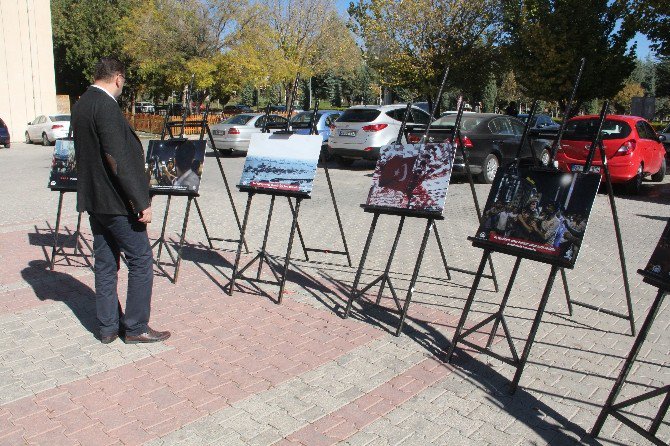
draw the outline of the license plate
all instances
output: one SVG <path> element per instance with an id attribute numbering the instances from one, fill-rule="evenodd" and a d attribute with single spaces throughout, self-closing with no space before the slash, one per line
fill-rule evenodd
<path id="1" fill-rule="evenodd" d="M 356 135 L 356 131 L 354 130 L 340 130 L 339 132 L 339 136 L 342 136 L 353 137 Z"/>
<path id="2" fill-rule="evenodd" d="M 211 132 L 215 135 L 225 135 L 225 130 L 214 130 Z"/>
<path id="3" fill-rule="evenodd" d="M 572 165 L 571 167 L 571 171 L 576 172 L 583 172 L 585 166 L 581 165 Z M 600 166 L 591 166 L 589 170 L 592 173 L 600 173 L 601 169 Z"/>

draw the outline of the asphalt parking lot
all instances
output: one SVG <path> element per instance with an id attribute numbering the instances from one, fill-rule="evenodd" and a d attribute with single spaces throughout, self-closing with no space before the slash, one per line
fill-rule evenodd
<path id="1" fill-rule="evenodd" d="M 46 269 L 59 194 L 46 189 L 52 148 L 16 143 L 0 152 L 3 204 L 0 219 L 0 385 L 0 444 L 288 444 L 415 445 L 550 444 L 647 444 L 639 435 L 610 418 L 597 441 L 587 436 L 633 342 L 627 321 L 581 307 L 568 317 L 564 292 L 557 280 L 518 391 L 512 397 L 507 390 L 514 369 L 496 359 L 461 349 L 452 365 L 443 361 L 470 286 L 482 252 L 467 241 L 478 227 L 469 184 L 458 177 L 449 186 L 444 220 L 437 223 L 450 266 L 461 269 L 448 280 L 434 238 L 429 242 L 404 333 L 398 338 L 391 333 L 398 316 L 369 305 L 355 305 L 351 319 L 341 317 L 372 217 L 360 208 L 368 192 L 374 164 L 362 162 L 343 170 L 333 163 L 330 172 L 354 266 L 349 268 L 343 256 L 311 252 L 307 261 L 297 242 L 282 306 L 252 288 L 229 296 L 221 290 L 230 277 L 236 243 L 217 241 L 211 250 L 195 211 L 189 219 L 179 281 L 174 285 L 157 269 L 154 285 L 152 325 L 175 333 L 164 345 L 134 346 L 119 342 L 104 346 L 95 339 L 93 276 L 81 258 L 58 262 L 54 272 Z M 578 262 L 567 275 L 573 298 L 625 313 L 625 301 L 608 196 L 598 193 Z M 661 183 L 645 182 L 640 196 L 617 195 L 636 320 L 639 327 L 656 292 L 634 271 L 644 267 L 670 215 L 670 176 Z M 670 311 L 665 304 L 661 311 L 623 395 L 632 395 L 669 384 Z M 550 267 L 524 260 L 508 305 L 508 323 L 519 350 L 532 322 Z M 323 170 L 319 169 L 312 198 L 302 203 L 300 223 L 307 247 L 343 249 Z M 215 157 L 207 154 L 199 202 L 210 236 L 233 240 L 239 236 Z M 408 218 L 391 272 L 403 297 L 426 221 Z M 362 279 L 364 283 L 384 269 L 399 217 L 381 216 Z M 502 291 L 496 293 L 490 280 L 482 280 L 471 322 L 495 311 L 515 259 L 496 253 L 493 260 Z M 277 199 L 267 250 L 280 257 L 285 251 L 291 219 L 286 199 Z M 269 198 L 258 196 L 251 209 L 247 240 L 253 253 L 262 243 Z M 248 196 L 232 186 L 238 182 L 245 157 L 222 158 L 240 219 Z M 182 226 L 186 199 L 173 198 L 166 232 L 174 243 Z M 73 231 L 77 219 L 74 194 L 65 194 L 63 214 L 64 232 Z M 156 196 L 150 236 L 158 236 L 166 198 Z M 633 418 L 648 423 L 660 400 L 637 404 Z M 670 441 L 670 423 L 662 422 L 658 436 Z M 482 205 L 491 186 L 476 185 Z M 502 354 L 507 353 L 502 336 L 493 347 Z M 382 302 L 389 309 L 393 304 L 387 291 Z M 277 288 L 262 287 L 273 297 Z M 83 234 L 90 239 L 85 221 Z"/>

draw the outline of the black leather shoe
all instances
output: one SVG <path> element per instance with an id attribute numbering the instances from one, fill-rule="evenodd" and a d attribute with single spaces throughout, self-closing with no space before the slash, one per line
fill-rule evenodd
<path id="1" fill-rule="evenodd" d="M 118 338 L 118 334 L 116 332 L 115 334 L 106 336 L 101 336 L 100 339 L 103 344 L 107 344 L 111 343 L 117 339 Z"/>
<path id="2" fill-rule="evenodd" d="M 171 333 L 168 331 L 156 331 L 147 326 L 147 330 L 143 333 L 139 335 L 134 336 L 130 335 L 125 335 L 124 342 L 127 344 L 145 343 L 160 342 L 164 341 L 170 337 Z"/>

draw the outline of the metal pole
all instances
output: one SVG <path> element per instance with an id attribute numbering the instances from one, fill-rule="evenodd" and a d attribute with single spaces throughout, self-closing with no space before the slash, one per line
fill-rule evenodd
<path id="1" fill-rule="evenodd" d="M 356 297 L 357 289 L 365 262 L 368 253 L 375 229 L 379 217 L 379 213 L 375 212 L 373 218 L 360 260 L 359 265 L 351 291 L 344 315 L 344 319 L 348 317 L 353 303 L 353 301 Z"/>
<path id="2" fill-rule="evenodd" d="M 165 243 L 164 235 L 165 235 L 167 220 L 172 196 L 168 195 L 166 206 L 164 213 L 164 216 L 162 225 L 161 234 L 158 241 L 158 251 L 156 259 L 156 263 L 159 263 L 162 251 L 163 244 Z"/>
<path id="3" fill-rule="evenodd" d="M 352 265 L 350 254 L 346 239 L 340 214 L 330 176 L 328 167 L 324 159 L 324 169 L 329 189 L 332 202 L 334 207 L 336 218 L 341 236 L 345 252 L 347 259 L 348 266 L 351 267 Z"/>
<path id="4" fill-rule="evenodd" d="M 50 265 L 50 269 L 53 270 L 55 265 L 55 257 L 58 245 L 58 238 L 61 218 L 62 206 L 63 201 L 64 191 L 59 191 L 59 199 L 58 203 L 56 224 L 54 230 L 54 243 L 52 249 L 51 260 Z"/>
<path id="5" fill-rule="evenodd" d="M 607 418 L 611 411 L 616 398 L 621 390 L 622 386 L 632 367 L 654 321 L 657 315 L 664 297 L 667 292 L 666 290 L 659 289 L 642 326 L 627 357 L 611 391 L 591 431 L 593 438 L 598 436 Z"/>
<path id="6" fill-rule="evenodd" d="M 276 196 L 272 195 L 267 217 L 265 230 L 264 233 L 264 237 L 259 258 L 259 263 L 257 272 L 256 279 L 260 279 L 263 263 L 264 259 L 265 259 L 267 243 L 273 210 Z"/>
<path id="7" fill-rule="evenodd" d="M 197 198 L 194 197 L 194 201 L 196 208 L 197 211 L 206 236 L 210 249 L 214 248 L 205 222 L 199 205 L 198 202 Z"/>
<path id="8" fill-rule="evenodd" d="M 521 257 L 517 257 L 506 289 L 498 311 L 499 315 L 494 321 L 493 326 L 488 339 L 486 346 L 487 349 L 491 347 L 494 338 L 497 332 L 499 324 L 503 314 L 505 308 L 513 287 L 514 282 L 520 266 L 522 258 Z"/>
<path id="9" fill-rule="evenodd" d="M 302 199 L 300 198 L 296 198 L 296 206 L 291 228 L 288 244 L 284 265 L 284 268 L 280 284 L 278 303 L 281 304 L 285 286 L 286 278 L 288 272 L 290 260 L 290 256 L 292 248 L 297 225 L 298 218 L 300 206 Z"/>
<path id="10" fill-rule="evenodd" d="M 194 198 L 189 196 L 187 203 L 180 239 L 179 248 L 177 252 L 177 256 L 175 268 L 175 272 L 173 284 L 177 282 L 179 273 L 182 253 L 188 222 L 190 211 L 191 203 Z"/>
<path id="11" fill-rule="evenodd" d="M 304 256 L 305 255 L 305 260 L 309 260 L 309 258 L 307 250 L 299 223 L 297 221 L 296 223 L 297 227 L 297 231 L 300 243 L 302 247 Z M 287 198 L 291 212 L 294 216 L 295 210 L 292 202 L 289 196 L 285 197 Z"/>
<path id="12" fill-rule="evenodd" d="M 414 290 L 415 285 L 420 271 L 421 265 L 431 228 L 433 225 L 434 221 L 431 217 L 427 222 L 422 241 L 419 249 L 419 253 L 416 261 L 412 277 L 410 282 L 397 329 L 395 335 L 399 336 L 402 331 Z"/>
<path id="13" fill-rule="evenodd" d="M 386 282 L 388 279 L 389 273 L 398 244 L 401 235 L 405 220 L 405 216 L 401 216 L 401 217 L 394 240 L 385 269 L 383 274 L 383 278 L 381 282 L 376 301 L 376 305 L 380 303 Z"/>
<path id="14" fill-rule="evenodd" d="M 535 318 L 531 327 L 530 332 L 518 364 L 517 369 L 510 387 L 510 393 L 513 394 L 515 393 L 526 363 L 540 323 L 551 291 L 556 274 L 559 268 L 558 266 L 552 266 L 549 277 L 544 290 Z"/>
<path id="15" fill-rule="evenodd" d="M 238 243 L 238 248 L 236 253 L 236 257 L 234 265 L 228 293 L 230 295 L 232 295 L 234 287 L 240 260 L 241 256 L 242 247 L 244 243 L 244 238 L 246 231 L 247 224 L 252 200 L 253 196 L 253 192 L 249 192 L 242 225 L 241 232 L 241 237 Z"/>
<path id="16" fill-rule="evenodd" d="M 567 305 L 569 313 L 569 317 L 573 315 L 573 311 L 571 298 L 567 279 L 566 273 L 564 268 L 560 268 L 561 276 L 565 293 Z"/>
<path id="17" fill-rule="evenodd" d="M 584 68 L 585 64 L 585 58 L 582 58 L 580 62 L 580 67 L 575 80 L 569 101 L 566 105 L 562 122 L 558 132 L 557 137 L 554 141 L 551 148 L 550 159 L 550 163 L 553 163 L 557 153 L 564 132 L 567 124 L 567 121 L 571 112 L 572 106 L 577 89 L 579 85 Z"/>
<path id="18" fill-rule="evenodd" d="M 433 227 L 438 247 L 442 260 L 447 276 L 447 280 L 451 280 L 450 270 L 448 266 L 446 254 L 439 234 L 437 226 L 435 221 L 433 221 Z"/>

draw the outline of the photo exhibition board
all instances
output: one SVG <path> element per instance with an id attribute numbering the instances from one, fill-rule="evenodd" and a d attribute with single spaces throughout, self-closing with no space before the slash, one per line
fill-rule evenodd
<path id="1" fill-rule="evenodd" d="M 150 140 L 148 146 L 145 167 L 146 174 L 150 184 L 151 193 L 170 194 L 197 194 L 199 189 L 205 157 L 206 141 L 202 140 L 172 139 L 168 140 Z"/>
<path id="2" fill-rule="evenodd" d="M 455 146 L 449 143 L 403 144 L 394 143 L 381 147 L 380 152 L 380 157 L 376 165 L 370 190 L 366 202 L 366 207 L 390 210 L 406 210 L 410 213 L 441 215 L 444 209 L 446 197 L 452 171 L 455 152 Z"/>
<path id="3" fill-rule="evenodd" d="M 570 268 L 574 267 L 585 233 L 589 216 L 601 179 L 600 174 L 590 173 L 565 173 L 553 170 L 520 167 L 513 163 L 498 171 L 485 206 L 480 226 L 475 237 L 471 238 L 475 246 L 555 265 Z"/>
<path id="4" fill-rule="evenodd" d="M 56 190 L 76 191 L 77 177 L 75 152 L 74 147 L 74 141 L 71 139 L 58 139 L 55 143 L 52 160 L 49 182 L 49 188 Z"/>
<path id="5" fill-rule="evenodd" d="M 309 196 L 312 190 L 323 138 L 319 135 L 310 135 L 266 133 L 252 134 L 241 178 L 238 187 L 242 190 L 253 190 L 286 194 L 291 193 Z"/>
<path id="6" fill-rule="evenodd" d="M 638 272 L 643 275 L 647 282 L 664 290 L 670 291 L 670 221 L 668 221 L 662 234 L 657 244 L 645 269 Z"/>

